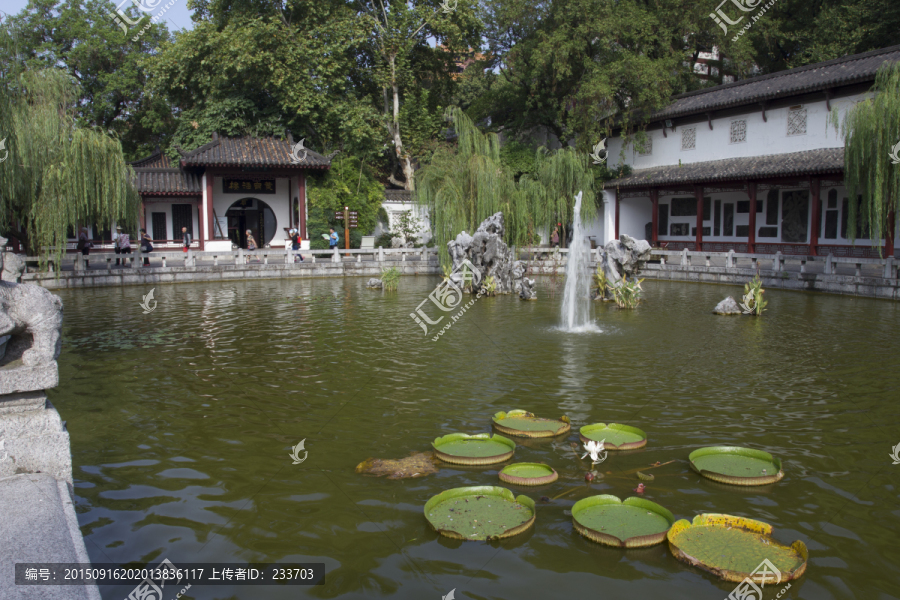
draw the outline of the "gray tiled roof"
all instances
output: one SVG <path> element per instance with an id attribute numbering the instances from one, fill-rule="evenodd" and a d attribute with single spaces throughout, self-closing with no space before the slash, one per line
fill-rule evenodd
<path id="1" fill-rule="evenodd" d="M 765 178 L 802 175 L 831 174 L 839 174 L 843 172 L 844 162 L 844 149 L 840 147 L 772 155 L 736 158 L 679 165 L 669 165 L 645 169 L 636 170 L 629 176 L 606 182 L 603 188 L 641 188 L 653 185 L 691 184 L 737 180 L 751 180 Z"/>
<path id="2" fill-rule="evenodd" d="M 142 196 L 164 195 L 168 196 L 175 195 L 202 195 L 201 175 L 179 169 L 169 168 L 135 168 L 137 190 Z"/>
<path id="3" fill-rule="evenodd" d="M 245 136 L 236 138 L 216 137 L 209 143 L 182 155 L 181 164 L 186 167 L 209 166 L 242 166 L 275 167 L 306 169 L 325 169 L 330 167 L 330 160 L 311 150 L 305 151 L 307 158 L 298 164 L 291 163 L 291 145 L 288 140 L 272 138 L 254 138 Z"/>
<path id="4" fill-rule="evenodd" d="M 874 82 L 876 73 L 884 62 L 900 61 L 900 45 L 846 57 L 787 70 L 675 96 L 674 102 L 664 109 L 652 115 L 650 122 L 765 101 L 860 83 Z"/>
<path id="5" fill-rule="evenodd" d="M 162 168 L 166 169 L 173 168 L 177 168 L 177 165 L 173 165 L 171 160 L 157 148 L 151 156 L 129 163 L 133 168 Z"/>

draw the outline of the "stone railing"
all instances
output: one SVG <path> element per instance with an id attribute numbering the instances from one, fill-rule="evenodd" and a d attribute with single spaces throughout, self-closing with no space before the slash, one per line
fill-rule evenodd
<path id="1" fill-rule="evenodd" d="M 47 261 L 47 270 L 52 273 L 58 270 L 85 271 L 85 259 L 94 271 L 98 264 L 111 271 L 119 262 L 129 268 L 141 269 L 145 258 L 149 260 L 149 268 L 190 267 L 202 266 L 292 264 L 298 254 L 312 264 L 324 262 L 335 263 L 373 261 L 379 262 L 394 261 L 406 262 L 410 257 L 425 262 L 438 254 L 435 248 L 379 248 L 368 249 L 311 249 L 295 251 L 283 248 L 267 248 L 255 250 L 201 251 L 155 251 L 143 254 L 137 247 L 131 254 L 115 254 L 111 253 L 91 254 L 85 257 L 78 253 L 65 254 L 59 261 L 54 257 Z M 38 257 L 23 257 L 26 267 L 25 273 L 43 272 L 40 266 L 41 261 Z"/>

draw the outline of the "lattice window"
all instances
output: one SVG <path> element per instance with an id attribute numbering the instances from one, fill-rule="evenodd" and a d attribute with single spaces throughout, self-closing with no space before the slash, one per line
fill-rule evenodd
<path id="1" fill-rule="evenodd" d="M 643 156 L 652 155 L 652 137 L 647 134 L 643 143 L 636 141 L 635 145 L 639 155 Z"/>
<path id="2" fill-rule="evenodd" d="M 804 135 L 807 133 L 807 108 L 791 108 L 788 113 L 788 125 L 787 136 Z"/>
<path id="3" fill-rule="evenodd" d="M 696 128 L 686 128 L 682 130 L 682 150 L 692 150 L 696 148 Z"/>
<path id="4" fill-rule="evenodd" d="M 730 144 L 746 142 L 747 125 L 745 120 L 736 120 L 731 122 L 730 135 Z"/>

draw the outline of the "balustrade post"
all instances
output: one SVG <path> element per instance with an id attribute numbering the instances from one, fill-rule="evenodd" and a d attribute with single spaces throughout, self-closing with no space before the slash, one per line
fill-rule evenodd
<path id="1" fill-rule="evenodd" d="M 728 253 L 726 259 L 726 269 L 729 269 L 734 268 L 734 254 L 735 254 L 733 249 L 731 249 Z"/>
<path id="2" fill-rule="evenodd" d="M 826 259 L 824 275 L 831 275 L 834 273 L 833 254 L 829 253 Z"/>
<path id="3" fill-rule="evenodd" d="M 84 257 L 79 251 L 76 255 L 75 266 L 75 270 L 76 272 L 84 270 Z"/>
<path id="4" fill-rule="evenodd" d="M 687 266 L 689 265 L 689 261 L 688 252 L 687 248 L 683 248 L 682 253 L 681 262 L 681 266 Z"/>
<path id="5" fill-rule="evenodd" d="M 337 246 L 335 246 L 332 258 L 332 263 L 337 263 L 341 262 Z"/>
<path id="6" fill-rule="evenodd" d="M 807 260 L 805 259 L 801 259 L 800 264 L 800 273 L 806 273 L 806 264 Z"/>
<path id="7" fill-rule="evenodd" d="M 213 261 L 214 265 L 212 265 L 218 267 L 218 256 L 219 255 L 215 254 L 213 256 Z"/>
<path id="8" fill-rule="evenodd" d="M 781 253 L 780 251 L 776 251 L 775 257 L 773 261 L 773 270 L 777 272 L 781 272 Z"/>
<path id="9" fill-rule="evenodd" d="M 705 257 L 705 265 L 706 267 L 710 267 L 711 265 L 711 255 L 707 254 Z"/>
<path id="10" fill-rule="evenodd" d="M 243 248 L 239 248 L 236 256 L 236 260 L 237 260 L 236 264 L 244 265 L 245 263 L 244 256 L 244 252 Z"/>
<path id="11" fill-rule="evenodd" d="M 401 262 L 406 262 L 406 254 L 405 252 L 401 252 Z"/>
<path id="12" fill-rule="evenodd" d="M 383 246 L 379 246 L 378 258 L 379 262 L 383 263 L 384 261 L 384 251 Z"/>
<path id="13" fill-rule="evenodd" d="M 107 271 L 111 271 L 111 265 L 112 267 L 111 258 L 107 253 L 106 257 L 106 269 Z"/>
<path id="14" fill-rule="evenodd" d="M 167 264 L 166 260 L 166 256 L 163 254 L 161 258 L 162 260 L 162 267 L 165 268 L 166 268 Z"/>
<path id="15" fill-rule="evenodd" d="M 361 254 L 357 254 L 357 258 L 356 262 L 359 263 L 361 263 Z"/>
<path id="16" fill-rule="evenodd" d="M 861 275 L 861 263 L 856 263 L 855 266 L 855 275 L 856 277 L 860 277 Z"/>
<path id="17" fill-rule="evenodd" d="M 893 279 L 893 256 L 888 256 L 885 260 L 885 266 L 883 275 L 885 279 Z"/>
<path id="18" fill-rule="evenodd" d="M 263 264 L 266 265 L 268 264 L 268 253 L 264 251 L 263 254 Z"/>

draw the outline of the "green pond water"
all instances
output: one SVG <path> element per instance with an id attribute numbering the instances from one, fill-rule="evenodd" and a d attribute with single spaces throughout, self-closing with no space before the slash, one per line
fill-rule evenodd
<path id="1" fill-rule="evenodd" d="M 890 448 L 900 442 L 900 302 L 767 290 L 768 310 L 762 318 L 714 316 L 711 308 L 739 287 L 644 281 L 646 303 L 632 312 L 597 303 L 591 308 L 602 333 L 568 334 L 556 331 L 561 297 L 549 297 L 542 286 L 536 303 L 509 297 L 481 298 L 434 343 L 409 316 L 437 283 L 434 277 L 403 277 L 395 293 L 366 290 L 364 278 L 237 282 L 155 286 L 156 310 L 146 315 L 138 305 L 151 286 L 60 291 L 66 307 L 59 387 L 48 394 L 70 430 L 78 516 L 91 561 L 141 564 L 207 562 L 325 562 L 326 583 L 315 587 L 192 586 L 185 598 L 235 600 L 318 598 L 439 598 L 455 588 L 455 598 L 510 599 L 582 597 L 722 600 L 736 587 L 672 558 L 666 544 L 629 551 L 600 546 L 574 532 L 569 511 L 576 500 L 600 493 L 627 498 L 640 481 L 632 471 L 661 461 L 643 495 L 685 519 L 706 511 L 740 515 L 771 523 L 780 542 L 805 541 L 811 556 L 807 573 L 780 598 L 900 598 L 900 465 L 891 465 Z M 530 532 L 499 542 L 459 542 L 437 536 L 425 520 L 422 507 L 434 494 L 460 486 L 497 485 L 499 465 L 480 467 L 442 465 L 437 475 L 395 481 L 356 474 L 355 465 L 370 457 L 395 458 L 430 449 L 434 438 L 453 432 L 490 433 L 492 415 L 513 406 L 542 415 L 570 415 L 573 431 L 558 438 L 518 440 L 514 462 L 546 462 L 560 473 L 558 482 L 535 488 L 503 486 L 537 500 L 537 522 Z M 759 448 L 781 458 L 786 477 L 775 485 L 746 488 L 717 484 L 690 470 L 690 451 L 715 444 Z M 640 450 L 610 453 L 591 485 L 583 480 L 591 464 L 572 449 L 581 426 L 597 422 L 630 424 L 648 432 L 648 445 Z M 104 600 L 125 598 L 134 586 L 101 587 Z M 292 464 L 291 449 L 304 439 L 307 456 L 301 464 Z"/>

